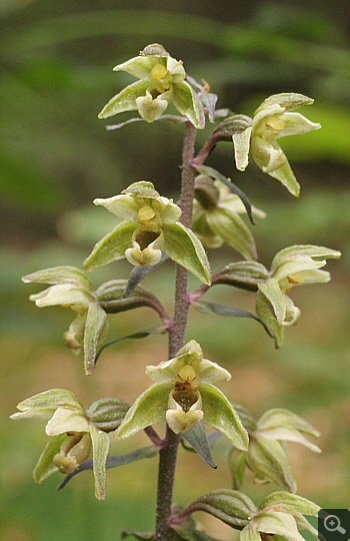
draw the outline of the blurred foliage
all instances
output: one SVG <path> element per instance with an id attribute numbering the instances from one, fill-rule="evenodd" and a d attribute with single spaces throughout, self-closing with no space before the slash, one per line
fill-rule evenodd
<path id="1" fill-rule="evenodd" d="M 282 187 L 251 164 L 244 176 L 234 170 L 232 144 L 219 145 L 207 163 L 233 178 L 257 206 L 266 210 L 268 217 L 254 229 L 261 258 L 268 266 L 274 254 L 289 243 L 316 243 L 343 250 L 343 259 L 331 263 L 332 281 L 327 287 L 315 286 L 294 296 L 303 313 L 300 326 L 288 332 L 285 348 L 279 353 L 255 322 L 222 320 L 191 312 L 188 334 L 203 342 L 205 352 L 229 367 L 234 377 L 225 390 L 236 401 L 245 404 L 258 415 L 270 407 L 289 407 L 307 418 L 322 431 L 323 456 L 316 458 L 292 447 L 292 461 L 301 494 L 324 505 L 344 508 L 349 497 L 349 438 L 343 426 L 350 425 L 348 364 L 350 229 L 349 225 L 350 100 L 349 3 L 345 0 L 326 3 L 320 0 L 268 2 L 244 0 L 233 5 L 207 0 L 148 0 L 147 5 L 141 0 L 77 0 L 61 2 L 50 0 L 0 0 L 0 93 L 1 105 L 0 126 L 1 230 L 3 234 L 0 267 L 3 302 L 0 347 L 7 353 L 2 362 L 1 454 L 2 510 L 1 540 L 40 541 L 67 538 L 94 540 L 97 534 L 90 523 L 102 528 L 99 538 L 114 540 L 123 526 L 143 530 L 152 528 L 148 514 L 154 505 L 156 460 L 109 472 L 108 500 L 102 504 L 95 501 L 89 473 L 57 495 L 53 489 L 58 476 L 38 488 L 29 476 L 45 442 L 41 425 L 17 426 L 7 420 L 19 400 L 53 386 L 68 387 L 88 403 L 107 394 L 118 394 L 128 400 L 137 385 L 140 393 L 149 382 L 142 372 L 150 357 L 166 358 L 165 338 L 141 341 L 143 345 L 125 344 L 104 354 L 93 380 L 84 378 L 81 362 L 64 349 L 61 336 L 72 318 L 62 309 L 38 310 L 27 299 L 34 289 L 20 283 L 20 277 L 39 268 L 64 264 L 79 266 L 93 244 L 117 222 L 112 215 L 91 205 L 92 198 L 113 196 L 130 183 L 143 178 L 153 181 L 159 190 L 177 199 L 182 128 L 161 122 L 150 125 L 141 122 L 110 133 L 96 117 L 103 105 L 132 79 L 126 74 L 112 72 L 113 66 L 136 55 L 148 43 L 159 41 L 177 58 L 184 60 L 187 71 L 198 80 L 204 77 L 219 96 L 219 105 L 250 115 L 267 95 L 280 92 L 300 92 L 315 98 L 315 104 L 304 112 L 312 121 L 321 122 L 323 130 L 297 138 L 285 138 L 282 145 L 302 186 L 300 201 L 292 200 Z M 176 497 L 183 504 L 198 496 L 198 485 L 205 489 L 227 485 L 224 448 L 218 451 L 219 471 L 210 473 L 191 455 L 181 452 Z M 150 327 L 152 316 L 147 310 L 114 318 L 111 333 L 117 337 L 139 328 Z M 253 310 L 253 295 L 219 288 L 205 298 Z M 165 304 L 170 307 L 173 287 L 169 263 L 146 280 L 145 286 L 155 289 L 160 282 Z M 95 272 L 92 281 L 126 277 L 131 268 L 123 262 Z M 232 540 L 232 534 L 213 523 L 211 535 Z M 258 501 L 267 489 L 250 483 L 247 488 Z M 232 260 L 232 252 L 226 251 L 213 264 L 214 269 Z M 181 487 L 190 476 L 193 482 L 184 496 Z M 210 324 L 216 325 L 220 338 L 207 330 Z M 210 126 L 198 136 L 199 145 L 209 132 Z M 117 360 L 120 376 L 116 382 L 113 369 Z M 130 485 L 136 482 L 135 495 L 130 500 Z M 280 233 L 271 238 L 278 222 Z"/>

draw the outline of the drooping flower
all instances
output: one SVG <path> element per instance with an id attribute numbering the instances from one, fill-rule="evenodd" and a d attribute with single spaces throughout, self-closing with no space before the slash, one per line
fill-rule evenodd
<path id="1" fill-rule="evenodd" d="M 248 435 L 235 411 L 223 393 L 213 384 L 223 379 L 231 379 L 229 372 L 215 363 L 203 358 L 202 350 L 196 341 L 192 340 L 177 352 L 175 358 L 162 362 L 156 366 L 147 366 L 146 373 L 156 382 L 152 385 L 138 398 L 128 412 L 116 433 L 118 438 L 126 438 L 145 428 L 165 418 L 169 426 L 175 433 L 186 432 L 202 419 L 207 424 L 218 430 L 228 437 L 235 447 L 246 450 L 248 446 Z"/>
<path id="2" fill-rule="evenodd" d="M 29 398 L 18 404 L 19 412 L 12 415 L 11 419 L 17 420 L 25 418 L 40 418 L 49 419 L 45 429 L 46 434 L 50 436 L 50 440 L 41 455 L 33 473 L 34 479 L 38 484 L 57 471 L 67 474 L 71 473 L 78 468 L 80 464 L 88 458 L 92 448 L 93 456 L 93 469 L 95 480 L 95 494 L 97 499 L 105 499 L 106 489 L 106 466 L 110 445 L 107 433 L 98 428 L 98 423 L 93 423 L 77 397 L 69 391 L 62 389 L 52 389 Z"/>
<path id="3" fill-rule="evenodd" d="M 103 206 L 112 213 L 123 219 L 115 228 L 96 244 L 91 254 L 84 262 L 84 270 L 91 270 L 95 268 L 125 257 L 132 265 L 155 265 L 161 260 L 162 250 L 173 260 L 183 266 L 205 283 L 210 283 L 210 269 L 208 259 L 200 242 L 194 233 L 179 222 L 182 210 L 173 201 L 159 195 L 151 182 L 141 181 L 131 185 L 120 195 L 106 199 L 95 199 L 94 204 Z"/>
<path id="4" fill-rule="evenodd" d="M 249 150 L 256 164 L 266 173 L 280 181 L 295 197 L 299 195 L 300 187 L 294 175 L 286 157 L 277 140 L 285 136 L 302 134 L 321 128 L 321 124 L 311 122 L 299 113 L 289 112 L 304 105 L 312 104 L 314 100 L 300 94 L 290 93 L 284 93 L 271 96 L 264 101 L 255 112 L 251 125 L 240 133 L 236 133 L 232 136 L 235 149 L 235 157 L 237 169 L 244 171 L 248 164 Z"/>
<path id="5" fill-rule="evenodd" d="M 137 110 L 142 118 L 149 123 L 158 119 L 165 111 L 170 103 L 174 104 L 175 108 L 183 115 L 187 117 L 195 127 L 200 129 L 204 128 L 205 122 L 203 107 L 201 101 L 190 85 L 185 81 L 186 75 L 182 62 L 171 57 L 160 44 L 153 44 L 146 47 L 139 56 L 115 67 L 114 71 L 124 71 L 140 79 L 128 86 L 111 99 L 99 114 L 99 118 L 106 118 L 125 111 Z"/>
<path id="6" fill-rule="evenodd" d="M 192 224 L 193 230 L 204 246 L 208 248 L 220 248 L 225 242 L 235 249 L 246 259 L 257 259 L 257 254 L 256 247 L 253 235 L 240 216 L 246 212 L 244 205 L 239 196 L 232 193 L 228 187 L 218 180 L 213 181 L 208 175 L 202 174 L 196 177 L 195 188 L 195 198 L 193 208 L 193 217 Z M 259 209 L 253 208 L 252 211 L 254 215 L 264 219 L 265 213 Z"/>
<path id="7" fill-rule="evenodd" d="M 311 245 L 295 245 L 282 250 L 276 254 L 272 262 L 269 279 L 258 284 L 258 290 L 256 302 L 256 309 L 259 317 L 274 338 L 278 348 L 282 346 L 284 335 L 284 328 L 298 324 L 300 316 L 300 309 L 295 306 L 288 294 L 291 289 L 297 286 L 314 283 L 327 283 L 330 279 L 330 273 L 319 269 L 325 266 L 327 258 L 339 258 L 341 253 L 335 250 Z"/>
<path id="8" fill-rule="evenodd" d="M 29 297 L 39 308 L 43 307 L 59 305 L 70 308 L 78 314 L 71 324 L 68 331 L 63 334 L 66 344 L 76 355 L 84 348 L 84 363 L 85 369 L 88 374 L 92 372 L 98 344 L 104 340 L 108 332 L 107 313 L 100 307 L 90 281 L 86 273 L 76 268 L 68 266 L 61 266 L 41 270 L 23 277 L 22 280 L 26 283 L 40 283 L 51 284 L 50 287 L 37 294 L 33 294 Z"/>

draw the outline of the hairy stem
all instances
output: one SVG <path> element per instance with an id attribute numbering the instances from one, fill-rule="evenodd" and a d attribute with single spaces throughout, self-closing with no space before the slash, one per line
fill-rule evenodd
<path id="1" fill-rule="evenodd" d="M 168 519 L 171 514 L 172 496 L 177 453 L 178 446 L 181 436 L 174 434 L 167 425 L 166 444 L 160 452 L 158 479 L 156 526 L 155 541 L 174 541 L 176 532 L 168 526 Z M 184 344 L 187 321 L 188 308 L 187 295 L 187 272 L 181 265 L 175 265 L 175 292 L 173 322 L 173 326 L 169 334 L 169 359 L 173 357 Z M 185 131 L 182 156 L 181 210 L 182 210 L 181 222 L 187 227 L 191 227 L 194 190 L 195 171 L 191 165 L 194 155 L 194 149 L 196 134 L 195 126 L 188 122 Z"/>

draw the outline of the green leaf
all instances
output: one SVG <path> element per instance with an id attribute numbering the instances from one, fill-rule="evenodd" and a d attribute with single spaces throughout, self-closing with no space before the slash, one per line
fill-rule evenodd
<path id="1" fill-rule="evenodd" d="M 196 166 L 196 170 L 201 173 L 209 175 L 209 176 L 218 180 L 228 187 L 233 194 L 238 195 L 242 202 L 247 212 L 249 218 L 252 224 L 256 224 L 253 216 L 251 203 L 245 193 L 227 178 L 216 170 L 210 167 L 201 165 L 203 166 Z"/>
<path id="2" fill-rule="evenodd" d="M 265 497 L 260 505 L 259 509 L 266 511 L 267 510 L 279 509 L 292 514 L 296 513 L 300 513 L 304 515 L 308 515 L 317 517 L 318 513 L 321 508 L 315 503 L 295 494 L 280 491 L 272 493 Z"/>
<path id="3" fill-rule="evenodd" d="M 121 259 L 125 257 L 125 252 L 131 245 L 133 232 L 137 229 L 137 224 L 133 222 L 124 221 L 119 224 L 100 241 L 96 244 L 91 253 L 84 262 L 83 266 L 84 270 L 89 271 L 107 264 L 113 261 Z"/>
<path id="4" fill-rule="evenodd" d="M 196 530 L 184 527 L 180 525 L 173 528 L 181 539 L 185 539 L 187 541 L 220 541 L 216 539 L 215 539 L 203 532 Z"/>
<path id="5" fill-rule="evenodd" d="M 233 444 L 237 448 L 241 450 L 247 450 L 249 443 L 248 433 L 243 426 L 237 413 L 232 407 L 225 395 L 214 385 L 202 383 L 198 386 L 202 400 L 202 409 L 204 413 L 203 421 L 207 424 L 218 430 L 226 436 Z"/>
<path id="6" fill-rule="evenodd" d="M 126 288 L 125 287 L 124 297 L 128 297 L 135 289 L 138 285 L 145 277 L 148 273 L 154 270 L 164 263 L 169 257 L 164 251 L 161 258 L 158 264 L 154 265 L 149 265 L 134 267 L 130 273 Z"/>
<path id="7" fill-rule="evenodd" d="M 230 211 L 229 209 L 218 206 L 206 212 L 206 219 L 210 228 L 230 246 L 239 252 L 246 260 L 253 260 L 257 259 L 257 254 L 255 242 L 252 234 L 238 213 Z"/>
<path id="8" fill-rule="evenodd" d="M 286 306 L 283 294 L 277 280 L 273 278 L 271 278 L 264 283 L 260 283 L 258 286 L 260 292 L 264 295 L 271 305 L 272 307 L 278 323 L 282 324 L 285 319 L 286 315 Z"/>
<path id="9" fill-rule="evenodd" d="M 129 408 L 129 404 L 122 400 L 117 398 L 103 398 L 94 402 L 86 412 L 87 415 L 91 422 L 93 422 L 98 429 L 106 431 L 115 430 L 120 425 L 126 414 Z"/>
<path id="10" fill-rule="evenodd" d="M 108 435 L 100 430 L 92 423 L 90 431 L 92 441 L 93 451 L 93 470 L 95 481 L 95 495 L 98 500 L 104 500 L 106 496 L 106 485 L 107 481 L 106 476 L 106 464 L 109 453 L 110 444 Z"/>
<path id="11" fill-rule="evenodd" d="M 226 489 L 217 489 L 206 494 L 199 498 L 186 509 L 186 513 L 197 511 L 204 511 L 212 515 L 233 527 L 244 527 L 253 518 L 257 511 L 256 507 L 250 498 L 243 493 L 238 491 Z"/>
<path id="12" fill-rule="evenodd" d="M 92 375 L 95 366 L 95 362 L 97 346 L 102 334 L 105 335 L 108 328 L 107 315 L 105 311 L 100 307 L 98 303 L 92 303 L 90 306 L 87 314 L 87 318 L 85 326 L 84 339 L 84 367 L 86 375 Z"/>
<path id="13" fill-rule="evenodd" d="M 210 285 L 211 276 L 209 263 L 206 254 L 202 245 L 194 233 L 178 222 L 174 224 L 163 224 L 164 244 L 164 250 L 172 260 L 181 265 L 193 274 L 204 283 Z"/>
<path id="14" fill-rule="evenodd" d="M 133 404 L 126 415 L 123 422 L 116 432 L 116 436 L 123 439 L 132 436 L 137 432 L 165 418 L 165 414 L 168 406 L 169 394 L 172 388 L 172 384 L 155 383 L 148 388 Z"/>
<path id="15" fill-rule="evenodd" d="M 272 481 L 284 489 L 292 493 L 296 492 L 296 484 L 293 478 L 286 454 L 280 442 L 263 437 L 258 437 L 258 439 L 253 439 L 250 443 L 249 452 L 246 457 L 246 462 L 248 466 L 258 477 L 267 481 Z"/>
<path id="16" fill-rule="evenodd" d="M 121 539 L 125 539 L 127 537 L 132 536 L 139 540 L 154 541 L 155 537 L 154 533 L 150 532 L 140 532 L 132 530 L 123 530 L 120 535 Z"/>
<path id="17" fill-rule="evenodd" d="M 214 461 L 203 422 L 198 422 L 189 430 L 185 433 L 181 433 L 182 438 L 184 438 L 193 448 L 206 464 L 207 464 L 216 470 L 217 466 Z"/>
<path id="18" fill-rule="evenodd" d="M 107 103 L 97 117 L 101 119 L 107 118 L 116 114 L 123 112 L 137 109 L 136 100 L 138 97 L 145 96 L 146 91 L 150 85 L 150 80 L 140 80 L 128 86 L 116 95 Z"/>
<path id="19" fill-rule="evenodd" d="M 132 462 L 147 458 L 151 458 L 159 453 L 159 448 L 152 446 L 139 449 L 120 455 L 115 455 L 108 457 L 106 465 L 106 469 L 112 468 L 128 464 Z M 72 473 L 67 475 L 60 485 L 57 487 L 57 491 L 63 489 L 71 479 L 73 477 L 83 471 L 92 470 L 93 468 L 93 459 L 88 459 L 79 465 L 79 468 Z"/>
<path id="20" fill-rule="evenodd" d="M 64 433 L 63 434 L 59 434 L 50 438 L 41 455 L 37 463 L 33 472 L 33 477 L 36 483 L 40 483 L 39 484 L 52 474 L 59 470 L 54 464 L 53 461 L 54 456 L 59 452 L 61 445 L 66 438 L 68 434 Z"/>

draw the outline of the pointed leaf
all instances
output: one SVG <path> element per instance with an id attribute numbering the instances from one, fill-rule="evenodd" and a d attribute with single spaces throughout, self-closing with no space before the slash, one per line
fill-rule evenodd
<path id="1" fill-rule="evenodd" d="M 37 463 L 33 472 L 33 477 L 36 483 L 40 483 L 39 484 L 52 474 L 59 470 L 54 464 L 53 461 L 54 456 L 59 452 L 61 445 L 67 436 L 65 433 L 63 433 L 50 438 L 41 455 Z"/>
<path id="2" fill-rule="evenodd" d="M 164 418 L 168 406 L 169 394 L 172 388 L 172 385 L 159 383 L 155 383 L 148 388 L 133 404 L 126 415 L 123 422 L 116 432 L 116 436 L 124 439 L 149 426 L 159 421 Z"/>
<path id="3" fill-rule="evenodd" d="M 151 458 L 155 456 L 159 452 L 159 448 L 152 446 L 139 449 L 120 455 L 116 455 L 108 457 L 106 465 L 106 469 L 112 468 L 128 464 L 132 462 L 147 458 Z M 57 488 L 58 491 L 65 487 L 72 477 L 84 471 L 93 469 L 93 459 L 88 459 L 78 466 L 80 467 L 72 473 L 67 475 L 61 484 Z"/>
<path id="4" fill-rule="evenodd" d="M 257 259 L 257 254 L 255 242 L 252 234 L 238 213 L 233 212 L 226 208 L 225 208 L 219 206 L 206 212 L 206 219 L 210 228 L 228 244 L 240 253 L 246 260 L 253 260 Z"/>
<path id="5" fill-rule="evenodd" d="M 257 438 L 259 439 L 254 439 L 250 442 L 249 453 L 247 453 L 246 460 L 248 467 L 260 478 L 277 483 L 282 488 L 290 492 L 296 492 L 296 485 L 291 472 L 287 457 L 280 443 L 277 441 L 262 437 Z"/>
<path id="6" fill-rule="evenodd" d="M 196 166 L 197 171 L 203 174 L 206 174 L 213 178 L 217 179 L 230 189 L 232 193 L 238 196 L 241 200 L 247 212 L 249 218 L 252 224 L 256 224 L 253 216 L 251 203 L 245 193 L 227 178 L 219 172 L 211 167 L 205 166 Z"/>
<path id="7" fill-rule="evenodd" d="M 264 326 L 266 331 L 269 333 L 269 330 L 265 326 L 263 322 L 257 317 L 249 312 L 239 309 L 232 308 L 224 305 L 220 305 L 215 303 L 206 303 L 198 301 L 193 301 L 190 305 L 198 311 L 205 314 L 212 314 L 219 315 L 225 317 L 242 317 L 251 318 L 257 321 Z"/>
<path id="8" fill-rule="evenodd" d="M 84 367 L 86 375 L 91 375 L 94 369 L 97 346 L 102 334 L 106 334 L 105 332 L 108 325 L 106 312 L 100 307 L 98 303 L 92 303 L 89 308 L 85 327 L 84 338 Z"/>
<path id="9" fill-rule="evenodd" d="M 164 263 L 169 257 L 164 251 L 161 258 L 158 264 L 154 265 L 148 265 L 136 267 L 133 268 L 129 276 L 129 280 L 128 280 L 126 288 L 125 287 L 124 297 L 128 297 L 145 277 L 148 273 L 154 270 Z"/>
<path id="10" fill-rule="evenodd" d="M 106 476 L 106 464 L 109 453 L 110 444 L 108 435 L 100 430 L 93 424 L 91 424 L 91 431 L 90 429 L 93 449 L 93 470 L 95 481 L 95 495 L 98 500 L 104 500 L 106 496 L 106 485 L 107 481 Z"/>
<path id="11" fill-rule="evenodd" d="M 145 96 L 146 92 L 150 85 L 150 80 L 140 80 L 128 86 L 116 95 L 107 103 L 97 117 L 101 119 L 107 118 L 116 114 L 123 112 L 137 109 L 136 100 L 138 97 Z"/>
<path id="12" fill-rule="evenodd" d="M 125 251 L 131 246 L 132 236 L 137 227 L 137 223 L 126 221 L 124 221 L 119 224 L 115 228 L 96 244 L 92 252 L 84 262 L 83 266 L 85 270 L 90 271 L 98 267 L 108 264 L 113 261 L 121 259 L 125 257 Z"/>
<path id="13" fill-rule="evenodd" d="M 208 259 L 201 243 L 192 231 L 179 223 L 173 224 L 164 224 L 163 228 L 164 238 L 164 250 L 172 260 L 181 265 L 198 278 L 204 283 L 210 285 L 210 268 Z"/>
<path id="14" fill-rule="evenodd" d="M 185 433 L 181 433 L 181 435 L 193 448 L 206 464 L 207 464 L 216 470 L 217 466 L 214 461 L 203 422 L 197 422 L 191 429 Z"/>
<path id="15" fill-rule="evenodd" d="M 243 493 L 238 491 L 226 489 L 217 489 L 206 494 L 199 498 L 186 509 L 186 515 L 189 512 L 200 511 L 204 511 L 214 516 L 233 527 L 244 527 L 253 518 L 257 511 L 256 507 L 250 498 Z"/>
<path id="16" fill-rule="evenodd" d="M 300 513 L 304 515 L 308 515 L 317 517 L 320 507 L 315 503 L 295 494 L 279 491 L 281 492 L 275 492 L 266 496 L 260 506 L 260 509 L 264 510 L 283 509 L 283 511 L 293 514 L 296 513 Z"/>
<path id="17" fill-rule="evenodd" d="M 248 450 L 249 439 L 248 434 L 243 426 L 239 417 L 224 394 L 214 385 L 201 383 L 199 389 L 202 400 L 202 407 L 204 414 L 204 422 L 223 433 L 238 449 L 244 450 Z"/>

